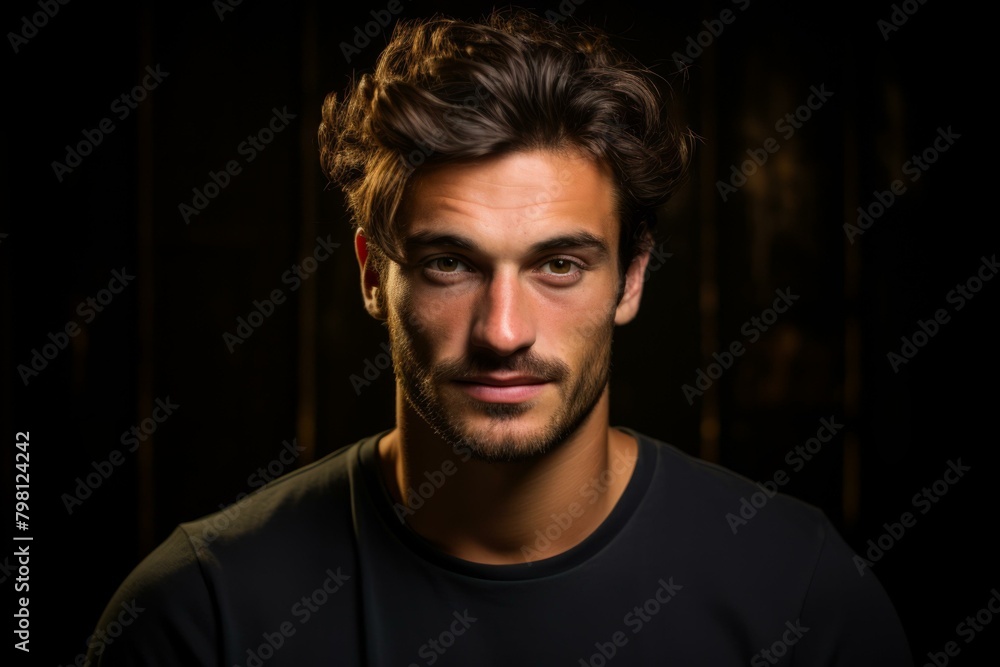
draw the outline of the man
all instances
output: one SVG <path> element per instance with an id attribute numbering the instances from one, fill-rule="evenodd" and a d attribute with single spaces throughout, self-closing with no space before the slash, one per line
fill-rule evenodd
<path id="1" fill-rule="evenodd" d="M 365 308 L 387 324 L 397 382 L 396 425 L 270 484 L 233 511 L 183 525 L 131 574 L 109 606 L 101 626 L 113 622 L 128 604 L 135 611 L 115 642 L 97 643 L 91 655 L 101 665 L 610 665 L 911 665 L 905 637 L 891 604 L 871 573 L 859 576 L 850 551 L 819 510 L 778 494 L 735 536 L 725 517 L 759 489 L 745 479 L 627 428 L 609 426 L 609 379 L 613 328 L 633 320 L 639 308 L 656 207 L 672 194 L 689 163 L 689 136 L 671 125 L 649 74 L 594 32 L 566 29 L 519 13 L 474 24 L 438 19 L 399 26 L 372 76 L 363 76 L 344 102 L 328 97 L 319 134 L 323 167 L 344 188 L 357 226 L 355 242 Z"/>

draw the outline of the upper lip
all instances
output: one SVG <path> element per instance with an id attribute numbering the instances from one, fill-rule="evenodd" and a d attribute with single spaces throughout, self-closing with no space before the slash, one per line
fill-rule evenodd
<path id="1" fill-rule="evenodd" d="M 509 386 L 539 384 L 547 382 L 546 378 L 541 378 L 536 376 L 522 375 L 497 374 L 493 375 L 477 375 L 457 379 L 457 381 L 462 382 L 482 384 L 496 386 Z"/>

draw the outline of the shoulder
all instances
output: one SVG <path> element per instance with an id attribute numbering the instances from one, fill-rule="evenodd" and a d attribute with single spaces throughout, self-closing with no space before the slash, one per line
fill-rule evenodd
<path id="1" fill-rule="evenodd" d="M 815 506 L 781 492 L 781 479 L 759 483 L 721 465 L 709 462 L 684 452 L 675 446 L 631 430 L 638 437 L 645 440 L 650 451 L 655 452 L 655 475 L 672 498 L 684 500 L 685 505 L 700 518 L 725 527 L 728 534 L 772 538 L 779 534 L 805 539 L 818 549 L 833 528 L 822 510 Z"/>
<path id="2" fill-rule="evenodd" d="M 823 551 L 833 549 L 853 568 L 852 554 L 823 510 L 781 491 L 782 486 L 776 481 L 756 482 L 724 466 L 698 458 L 660 440 L 637 434 L 646 440 L 649 451 L 655 452 L 654 481 L 656 501 L 673 517 L 676 524 L 696 533 L 704 547 L 717 549 L 716 561 L 727 561 L 737 572 L 770 571 L 787 579 L 796 578 L 795 588 L 804 591 L 820 564 Z"/>
<path id="3" fill-rule="evenodd" d="M 318 521 L 329 524 L 350 519 L 349 500 L 356 470 L 354 465 L 360 448 L 366 441 L 379 436 L 372 436 L 335 451 L 316 461 L 272 481 L 252 492 L 240 492 L 232 503 L 218 511 L 181 525 L 190 538 L 194 549 L 200 553 L 225 551 L 229 545 L 239 544 L 257 539 L 288 538 Z"/>
<path id="4" fill-rule="evenodd" d="M 731 608 L 739 609 L 748 619 L 770 615 L 779 624 L 792 621 L 809 638 L 796 646 L 796 664 L 869 665 L 911 665 L 908 643 L 894 606 L 878 580 L 856 555 L 821 509 L 779 491 L 778 482 L 757 483 L 725 467 L 696 458 L 673 446 L 641 434 L 635 434 L 646 440 L 647 451 L 655 452 L 656 516 L 666 517 L 675 532 L 685 534 L 683 548 L 693 556 L 705 588 L 713 590 Z"/>
<path id="5" fill-rule="evenodd" d="M 254 604 L 254 600 L 270 600 L 274 609 L 290 609 L 303 590 L 310 590 L 331 571 L 337 581 L 349 579 L 339 568 L 353 563 L 351 497 L 357 450 L 376 435 L 335 451 L 317 461 L 273 481 L 252 493 L 242 494 L 227 508 L 180 525 L 128 575 L 108 604 L 91 641 L 88 654 L 94 665 L 170 664 L 187 665 L 215 664 L 220 638 L 220 620 L 239 618 L 252 628 L 273 613 Z M 130 626 L 117 642 L 101 639 L 115 623 Z"/>
<path id="6" fill-rule="evenodd" d="M 89 664 L 105 666 L 153 664 L 165 659 L 165 664 L 211 665 L 216 643 L 213 607 L 195 552 L 185 531 L 179 527 L 137 566 L 113 595 L 87 644 Z M 177 654 L 176 637 L 185 637 L 184 656 Z"/>

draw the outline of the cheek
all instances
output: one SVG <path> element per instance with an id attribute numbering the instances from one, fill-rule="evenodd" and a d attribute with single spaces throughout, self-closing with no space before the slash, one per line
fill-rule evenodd
<path id="1" fill-rule="evenodd" d="M 613 299 L 605 300 L 588 300 L 584 303 L 547 304 L 543 320 L 546 334 L 544 338 L 549 342 L 544 346 L 549 349 L 558 351 L 558 355 L 567 360 L 579 357 L 581 364 L 588 364 L 593 357 L 594 350 L 603 347 L 613 328 L 614 304 Z"/>
<path id="2" fill-rule="evenodd" d="M 437 296 L 431 297 L 410 291 L 407 296 L 396 301 L 394 305 L 401 324 L 414 350 L 426 358 L 437 356 L 454 356 L 460 353 L 461 343 L 467 329 L 468 312 L 472 302 L 466 303 L 461 299 L 444 299 Z"/>

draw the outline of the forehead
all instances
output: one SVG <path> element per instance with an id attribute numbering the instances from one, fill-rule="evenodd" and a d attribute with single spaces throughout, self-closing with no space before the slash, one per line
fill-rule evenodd
<path id="1" fill-rule="evenodd" d="M 594 159 L 576 152 L 541 150 L 516 152 L 475 161 L 433 166 L 419 173 L 411 183 L 401 209 L 400 232 L 404 253 L 409 239 L 425 238 L 430 234 L 446 234 L 475 239 L 477 243 L 501 245 L 508 249 L 534 244 L 549 237 L 583 234 L 601 238 L 612 252 L 616 249 L 618 228 L 613 181 L 609 170 Z"/>

